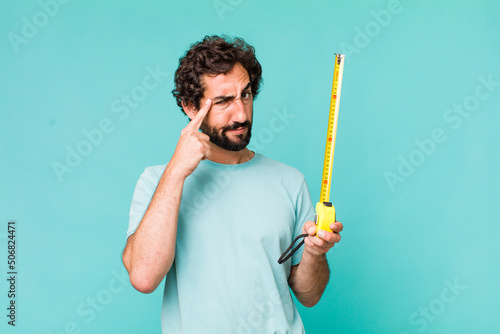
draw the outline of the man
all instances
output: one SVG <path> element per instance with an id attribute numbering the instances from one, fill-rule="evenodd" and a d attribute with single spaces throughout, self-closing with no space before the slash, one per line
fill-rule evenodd
<path id="1" fill-rule="evenodd" d="M 123 253 L 123 261 L 134 287 L 144 293 L 152 293 L 166 275 L 161 321 L 163 333 L 305 333 L 302 322 L 289 290 L 289 286 L 299 301 L 307 307 L 313 307 L 319 300 L 329 279 L 329 269 L 325 254 L 340 238 L 341 222 L 331 223 L 333 232 L 317 231 L 312 220 L 315 214 L 304 176 L 296 169 L 245 148 L 250 141 L 253 116 L 253 101 L 257 96 L 261 80 L 261 67 L 255 56 L 254 49 L 242 40 L 208 36 L 201 42 L 194 44 L 181 60 L 175 75 L 174 95 L 183 112 L 191 119 L 182 131 L 173 155 L 167 164 L 145 168 L 136 186 L 131 206 L 127 244 Z M 277 260 L 293 239 L 303 233 L 307 233 L 304 246 L 282 265 Z"/>

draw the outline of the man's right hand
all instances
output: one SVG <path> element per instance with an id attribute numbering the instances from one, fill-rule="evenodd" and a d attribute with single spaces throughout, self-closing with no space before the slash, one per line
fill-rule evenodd
<path id="1" fill-rule="evenodd" d="M 169 164 L 175 167 L 185 178 L 191 174 L 197 167 L 200 161 L 209 158 L 211 154 L 209 143 L 209 136 L 203 133 L 198 131 L 201 125 L 203 120 L 212 106 L 212 100 L 208 99 L 196 115 L 192 118 L 190 122 L 182 131 L 174 153 Z"/>

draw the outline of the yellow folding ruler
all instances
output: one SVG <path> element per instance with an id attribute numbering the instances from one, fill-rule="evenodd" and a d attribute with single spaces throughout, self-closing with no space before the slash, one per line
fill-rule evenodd
<path id="1" fill-rule="evenodd" d="M 316 217 L 315 215 L 316 230 L 324 230 L 330 232 L 334 232 L 330 229 L 330 225 L 335 222 L 336 218 L 335 208 L 329 200 L 330 190 L 331 176 L 334 154 L 338 115 L 344 60 L 345 56 L 342 54 L 335 54 L 335 61 L 331 100 L 326 143 L 320 199 L 316 206 Z M 303 240 L 292 250 L 291 250 L 297 240 L 308 236 L 307 232 L 296 237 L 286 251 L 281 256 L 277 262 L 281 264 L 287 261 L 301 246 L 305 242 Z"/>
<path id="2" fill-rule="evenodd" d="M 332 167 L 334 156 L 339 106 L 344 62 L 345 55 L 341 54 L 335 54 L 335 61 L 333 82 L 328 125 L 324 161 L 320 198 L 318 203 L 316 205 L 316 216 L 315 221 L 317 226 L 317 230 L 321 229 L 332 233 L 330 226 L 335 221 L 336 217 L 335 209 L 331 202 L 329 202 Z"/>

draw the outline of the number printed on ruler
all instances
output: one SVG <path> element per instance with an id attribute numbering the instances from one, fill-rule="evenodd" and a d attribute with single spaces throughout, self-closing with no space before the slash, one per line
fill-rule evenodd
<path id="1" fill-rule="evenodd" d="M 327 139 L 325 147 L 325 154 L 321 189 L 320 198 L 320 202 L 329 202 L 331 176 L 334 154 L 339 104 L 341 89 L 342 78 L 344 62 L 344 55 L 340 54 L 336 54 L 336 59 L 334 67 L 334 72 L 330 105 L 330 109 L 327 133 Z"/>

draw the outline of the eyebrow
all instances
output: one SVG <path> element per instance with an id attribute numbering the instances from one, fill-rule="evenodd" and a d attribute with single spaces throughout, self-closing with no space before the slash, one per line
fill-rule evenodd
<path id="1" fill-rule="evenodd" d="M 232 99 L 236 97 L 232 95 L 221 95 L 223 96 L 218 96 L 213 98 L 213 100 L 220 100 L 216 102 L 231 100 L 229 99 Z M 251 84 L 250 82 L 243 88 L 242 92 L 244 92 L 251 88 Z"/>

